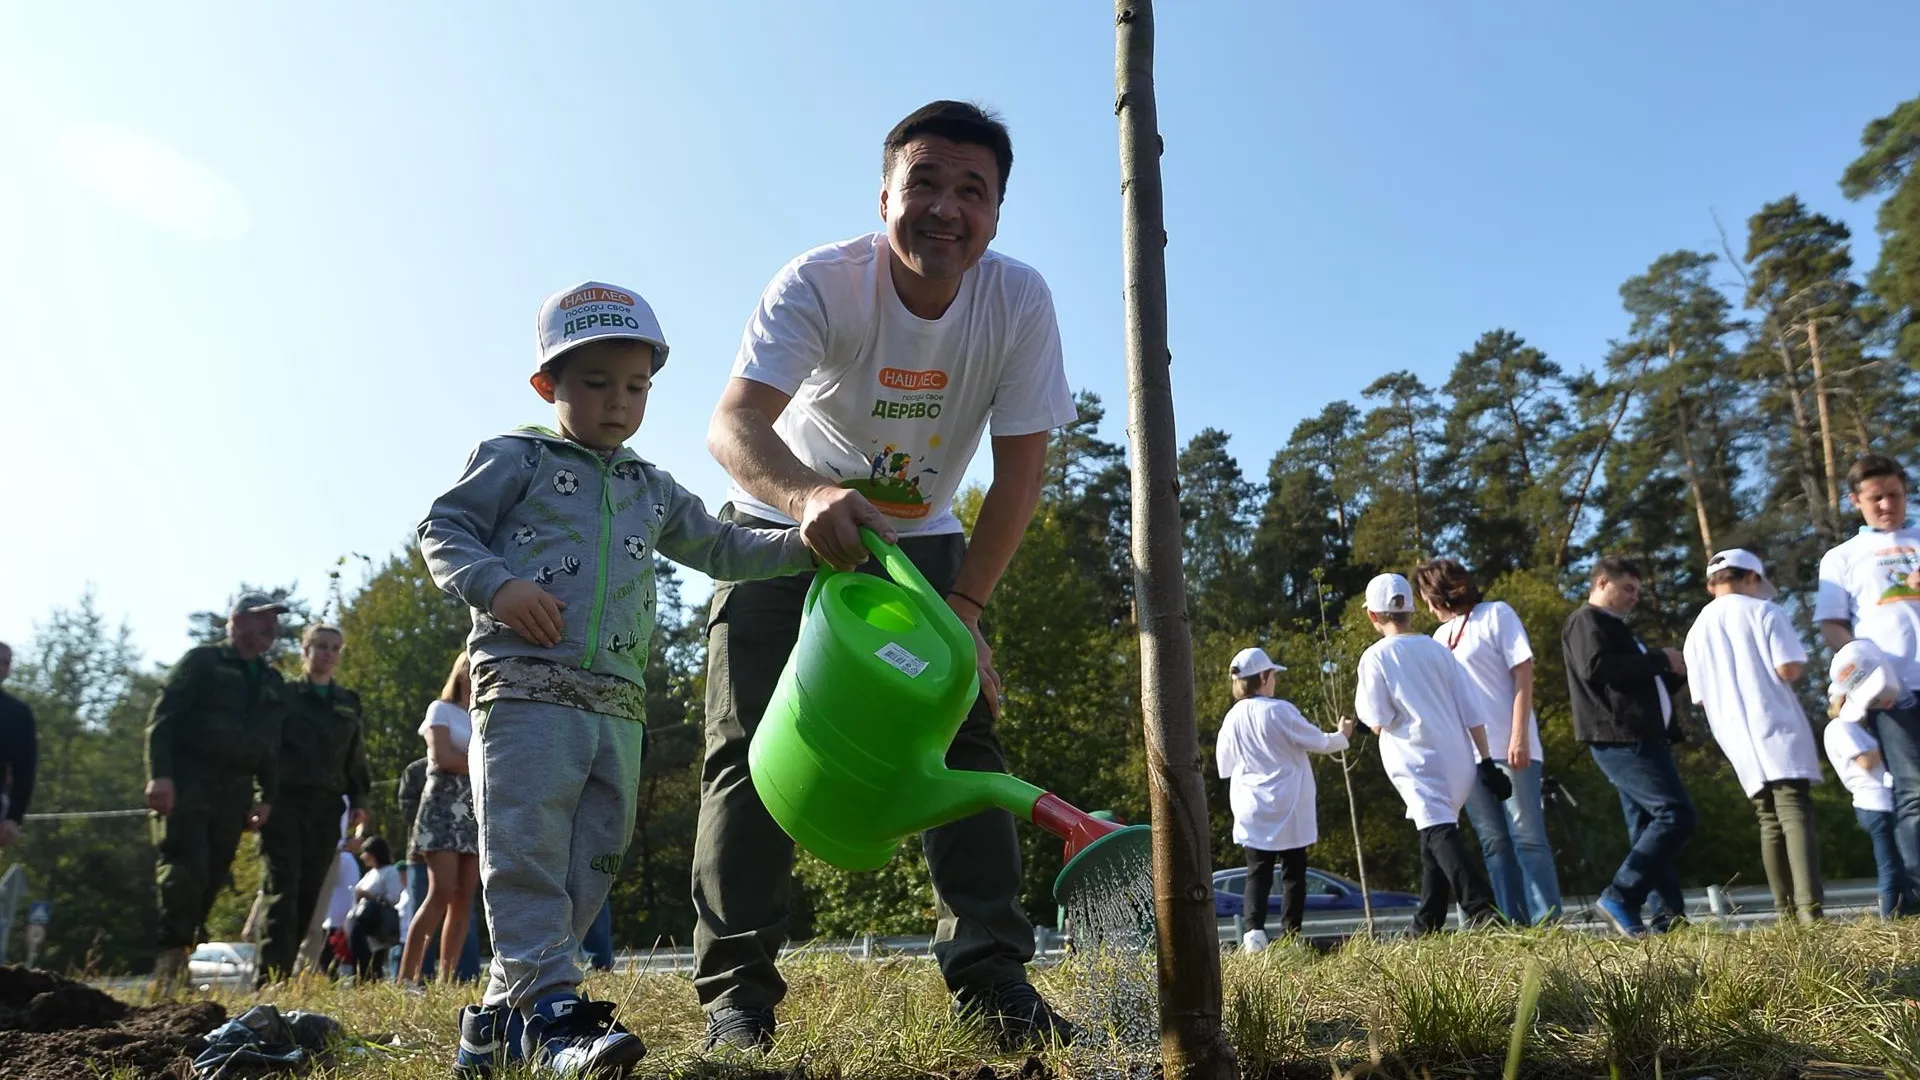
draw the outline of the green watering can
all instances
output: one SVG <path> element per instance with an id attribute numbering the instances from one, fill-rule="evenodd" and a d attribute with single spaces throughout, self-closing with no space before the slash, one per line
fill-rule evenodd
<path id="1" fill-rule="evenodd" d="M 973 635 L 900 550 L 864 528 L 862 538 L 892 579 L 821 567 L 806 597 L 799 637 L 750 744 L 748 761 L 753 784 L 771 815 L 798 845 L 835 867 L 852 871 L 876 870 L 889 862 L 904 837 L 998 806 L 1063 838 L 1067 863 L 1055 885 L 1057 897 L 1089 880 L 1088 869 L 1111 860 L 1140 859 L 1151 835 L 1148 826 L 1126 826 L 1082 812 L 1056 796 L 1006 773 L 952 770 L 944 765 L 948 748 L 980 691 Z"/>

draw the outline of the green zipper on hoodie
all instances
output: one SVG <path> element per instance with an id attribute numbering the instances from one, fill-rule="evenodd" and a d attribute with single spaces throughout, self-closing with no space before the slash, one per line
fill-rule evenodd
<path id="1" fill-rule="evenodd" d="M 589 618 L 586 649 L 583 655 L 582 669 L 591 669 L 597 650 L 605 599 L 607 561 L 609 557 L 613 508 L 611 474 L 611 461 L 599 460 L 602 493 L 598 552 L 595 573 L 594 599 Z"/>

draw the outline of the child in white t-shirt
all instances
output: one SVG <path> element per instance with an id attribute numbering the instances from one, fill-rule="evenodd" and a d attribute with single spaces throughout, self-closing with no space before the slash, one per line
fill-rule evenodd
<path id="1" fill-rule="evenodd" d="M 1381 638 L 1363 654 L 1358 667 L 1355 707 L 1360 720 L 1378 733 L 1384 767 L 1420 833 L 1423 876 L 1420 905 L 1413 922 L 1416 934 L 1442 929 L 1452 900 L 1457 896 L 1465 925 L 1501 922 L 1483 869 L 1468 854 L 1458 827 L 1458 816 L 1476 781 L 1487 785 L 1503 800 L 1512 795 L 1511 783 L 1489 756 L 1484 724 L 1474 718 L 1465 673 L 1442 644 L 1410 627 L 1414 604 L 1411 584 L 1397 573 L 1374 577 L 1366 589 L 1367 616 Z"/>
<path id="2" fill-rule="evenodd" d="M 1325 732 L 1306 719 L 1293 704 L 1275 696 L 1276 673 L 1285 670 L 1258 647 L 1240 650 L 1229 666 L 1235 703 L 1223 719 L 1216 746 L 1218 775 L 1229 780 L 1235 842 L 1246 848 L 1248 872 L 1244 886 L 1245 952 L 1260 952 L 1267 946 L 1266 915 L 1277 861 L 1282 883 L 1281 933 L 1297 935 L 1302 925 L 1305 897 L 1306 848 L 1317 841 L 1316 786 L 1308 753 L 1333 753 L 1346 749 L 1355 726 L 1351 719 L 1342 719 L 1338 732 Z"/>
<path id="3" fill-rule="evenodd" d="M 1693 700 L 1702 706 L 1713 734 L 1759 818 L 1762 859 L 1776 909 L 1783 917 L 1795 912 L 1803 922 L 1822 917 L 1823 894 L 1810 786 L 1821 779 L 1818 748 L 1811 725 L 1793 685 L 1804 673 L 1806 652 L 1785 610 L 1770 600 L 1773 590 L 1758 556 L 1742 548 L 1716 552 L 1707 563 L 1707 588 L 1714 598 L 1702 610 L 1688 634 L 1683 651 Z"/>
<path id="4" fill-rule="evenodd" d="M 1883 762 L 1880 744 L 1864 723 L 1870 712 L 1913 704 L 1914 695 L 1902 688 L 1896 671 L 1878 647 L 1864 639 L 1856 639 L 1837 650 L 1830 667 L 1831 720 L 1824 734 L 1825 751 L 1838 776 L 1851 794 L 1857 821 L 1872 841 L 1877 871 L 1882 917 L 1913 913 L 1920 906 L 1916 883 L 1901 855 L 1895 837 L 1895 819 L 1892 781 Z"/>

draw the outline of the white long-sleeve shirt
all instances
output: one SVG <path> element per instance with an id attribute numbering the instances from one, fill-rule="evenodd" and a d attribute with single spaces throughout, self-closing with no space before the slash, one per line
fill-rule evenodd
<path id="1" fill-rule="evenodd" d="M 1338 732 L 1326 732 L 1307 720 L 1291 703 L 1277 698 L 1253 697 L 1237 701 L 1223 720 L 1215 749 L 1219 776 L 1229 779 L 1230 803 L 1234 818 L 1234 841 L 1240 845 L 1262 851 L 1283 851 L 1307 847 L 1317 841 L 1317 788 L 1307 753 L 1333 753 L 1346 749 L 1349 740 Z"/>

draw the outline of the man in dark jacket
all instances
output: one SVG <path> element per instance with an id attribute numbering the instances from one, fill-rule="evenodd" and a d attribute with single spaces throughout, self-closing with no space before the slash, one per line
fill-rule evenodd
<path id="1" fill-rule="evenodd" d="M 195 647 L 173 666 L 147 723 L 147 805 L 153 813 L 158 911 L 155 992 L 164 994 L 185 976 L 188 953 L 202 937 L 204 922 L 218 892 L 229 880 L 231 863 L 243 831 L 265 825 L 278 792 L 282 712 L 286 699 L 283 680 L 264 658 L 275 639 L 285 605 L 261 593 L 244 593 L 231 606 L 226 643 Z"/>
<path id="2" fill-rule="evenodd" d="M 24 818 L 33 792 L 37 760 L 37 739 L 33 714 L 24 702 L 0 690 L 0 847 L 8 846 L 20 837 Z M 12 650 L 6 643 L 0 641 L 0 685 L 9 676 L 12 662 Z"/>
<path id="3" fill-rule="evenodd" d="M 1632 938 L 1649 932 L 1641 914 L 1649 897 L 1655 898 L 1654 927 L 1663 930 L 1685 913 L 1677 873 L 1677 856 L 1696 827 L 1696 813 L 1676 768 L 1669 744 L 1674 694 L 1686 671 L 1680 650 L 1646 648 L 1623 620 L 1640 596 L 1641 571 L 1627 559 L 1605 557 L 1596 561 L 1588 603 L 1567 619 L 1562 640 L 1576 739 L 1588 745 L 1594 760 L 1619 793 L 1632 847 L 1596 906 L 1617 931 Z"/>

